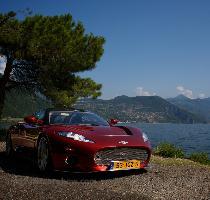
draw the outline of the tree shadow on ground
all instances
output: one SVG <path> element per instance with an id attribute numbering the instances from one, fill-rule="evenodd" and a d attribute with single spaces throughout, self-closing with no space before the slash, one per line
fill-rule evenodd
<path id="1" fill-rule="evenodd" d="M 139 175 L 148 172 L 145 170 L 130 170 L 126 171 L 108 172 L 103 172 L 85 173 L 65 172 L 60 172 L 54 171 L 50 173 L 43 175 L 35 169 L 32 162 L 25 160 L 22 158 L 16 156 L 11 159 L 7 158 L 5 152 L 0 152 L 0 170 L 2 170 L 6 173 L 17 175 L 34 177 L 50 179 L 57 179 L 77 181 L 84 181 L 82 182 L 93 180 L 102 180 L 118 178 L 135 175 Z"/>

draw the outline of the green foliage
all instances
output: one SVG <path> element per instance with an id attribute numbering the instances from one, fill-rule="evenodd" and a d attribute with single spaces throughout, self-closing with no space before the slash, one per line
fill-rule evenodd
<path id="1" fill-rule="evenodd" d="M 162 143 L 156 147 L 153 153 L 156 155 L 167 158 L 185 158 L 183 150 L 174 146 L 173 144 L 167 143 Z M 203 164 L 210 164 L 210 161 L 208 157 L 208 154 L 203 152 L 199 152 L 201 153 L 193 153 L 187 158 L 189 159 L 196 162 Z"/>
<path id="2" fill-rule="evenodd" d="M 190 160 L 201 163 L 202 164 L 210 164 L 210 161 L 208 157 L 208 154 L 203 152 L 198 152 L 200 153 L 192 153 L 189 157 Z"/>
<path id="3" fill-rule="evenodd" d="M 154 155 L 163 156 L 161 157 L 176 158 L 184 158 L 184 153 L 182 149 L 178 148 L 176 148 L 173 144 L 167 143 L 162 143 L 160 144 L 156 147 L 154 151 Z"/>
<path id="4" fill-rule="evenodd" d="M 83 79 L 73 73 L 75 73 L 93 69 L 96 65 L 103 53 L 103 49 L 102 47 L 105 41 L 103 37 L 96 37 L 91 34 L 85 34 L 85 30 L 81 22 L 75 23 L 70 15 L 60 15 L 62 16 L 45 17 L 41 16 L 27 17 L 23 23 L 26 33 L 28 37 L 27 42 L 27 57 L 35 59 L 36 64 L 41 66 L 41 71 L 42 73 L 39 79 L 43 87 L 43 93 L 55 102 L 55 105 L 61 106 L 70 106 L 80 97 L 88 97 L 86 96 L 96 97 L 100 95 L 101 84 L 96 84 L 92 79 Z M 29 35 L 27 30 L 31 30 Z"/>
<path id="5" fill-rule="evenodd" d="M 59 107 L 63 106 L 66 107 L 70 106 L 74 103 L 75 103 L 78 98 L 83 97 L 89 97 L 96 98 L 101 95 L 100 88 L 101 90 L 102 85 L 100 84 L 95 83 L 94 81 L 89 78 L 81 78 L 78 76 L 76 76 L 71 78 L 72 83 L 68 83 L 70 84 L 66 87 L 70 87 L 70 89 L 68 88 L 61 90 L 56 89 L 53 85 L 62 83 L 63 82 L 65 81 L 61 80 L 60 80 L 56 83 L 55 81 L 51 86 L 49 90 L 47 91 L 46 95 L 51 97 L 54 101 L 54 105 Z M 62 79 L 62 78 L 63 77 L 59 78 Z"/>
<path id="6" fill-rule="evenodd" d="M 100 36 L 95 36 L 91 33 L 87 34 L 83 25 L 81 22 L 74 22 L 71 15 L 69 14 L 57 16 L 46 16 L 38 15 L 27 17 L 21 21 L 15 17 L 15 13 L 12 12 L 7 14 L 0 14 L 0 54 L 7 58 L 6 72 L 0 80 L 1 86 L 2 88 L 8 90 L 12 88 L 26 88 L 32 90 L 37 90 L 43 94 L 53 102 L 57 106 L 71 106 L 79 97 L 88 97 L 95 98 L 101 95 L 101 84 L 98 84 L 89 78 L 81 78 L 77 73 L 94 69 L 103 54 L 103 44 L 105 43 L 105 39 Z"/>

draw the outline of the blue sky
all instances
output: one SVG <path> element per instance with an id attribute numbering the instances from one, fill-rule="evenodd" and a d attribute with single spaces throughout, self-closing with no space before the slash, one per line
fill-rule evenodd
<path id="1" fill-rule="evenodd" d="M 6 12 L 10 10 L 18 11 L 27 8 L 31 8 L 34 14 L 53 15 L 67 13 L 71 13 L 73 17 L 76 21 L 82 21 L 86 29 L 87 33 L 91 32 L 96 35 L 103 35 L 106 39 L 105 52 L 102 58 L 93 71 L 83 73 L 82 76 L 86 76 L 90 77 L 96 81 L 103 84 L 102 94 L 102 98 L 107 99 L 120 95 L 136 96 L 137 95 L 158 95 L 164 97 L 173 97 L 181 93 L 191 98 L 206 97 L 210 97 L 210 1 L 206 0 L 137 0 L 41 0 L 22 0 L 18 1 L 14 0 L 0 0 L 0 12 Z"/>

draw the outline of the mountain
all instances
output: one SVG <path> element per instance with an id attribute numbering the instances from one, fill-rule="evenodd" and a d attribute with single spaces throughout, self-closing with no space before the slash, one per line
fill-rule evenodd
<path id="1" fill-rule="evenodd" d="M 110 100 L 106 100 L 98 99 L 95 100 L 91 99 L 83 99 L 79 101 L 74 107 L 92 111 L 97 113 L 107 119 L 114 118 L 124 121 L 149 122 L 153 123 L 158 122 L 187 123 L 203 123 L 206 121 L 202 118 L 183 109 L 178 107 L 162 98 L 157 96 L 150 96 L 148 97 L 144 96 L 130 97 L 123 95 Z M 7 94 L 7 95 L 3 112 L 3 117 L 23 117 L 42 109 L 53 106 L 41 96 L 31 96 L 26 92 L 14 90 Z M 183 96 L 178 96 L 175 100 L 169 99 L 169 101 L 176 102 L 187 102 L 191 100 Z"/>
<path id="2" fill-rule="evenodd" d="M 148 122 L 153 122 L 151 123 L 160 122 L 185 123 L 202 123 L 206 121 L 201 118 L 196 116 L 196 115 L 182 109 L 174 105 L 162 98 L 158 96 L 144 96 L 130 97 L 123 95 L 110 100 L 106 100 L 96 99 L 97 100 L 89 99 L 84 99 L 79 101 L 76 105 L 77 108 L 94 111 L 95 112 L 107 119 L 111 118 L 115 118 L 121 121 L 127 121 Z"/>
<path id="3" fill-rule="evenodd" d="M 174 98 L 168 98 L 167 100 L 173 99 L 177 101 L 187 101 L 191 99 L 181 94 L 179 95 Z"/>
<path id="4" fill-rule="evenodd" d="M 203 118 L 208 122 L 210 122 L 210 98 L 199 99 L 191 99 L 186 97 L 182 95 L 180 95 L 174 98 L 169 98 L 166 100 L 173 104 L 177 106 L 182 109 L 189 111 Z"/>
<path id="5" fill-rule="evenodd" d="M 40 96 L 34 96 L 28 95 L 30 94 L 25 91 L 15 90 L 10 91 L 12 92 L 7 93 L 4 107 L 2 117 L 7 117 L 18 118 L 26 116 L 31 114 L 39 110 L 49 107 L 51 107 L 50 103 Z"/>

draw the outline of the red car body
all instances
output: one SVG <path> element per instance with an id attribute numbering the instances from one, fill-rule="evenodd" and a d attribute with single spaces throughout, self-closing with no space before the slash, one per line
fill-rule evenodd
<path id="1" fill-rule="evenodd" d="M 52 168 L 55 170 L 68 171 L 93 172 L 98 171 L 113 171 L 117 169 L 113 168 L 113 163 L 118 162 L 127 162 L 126 167 L 118 168 L 122 170 L 137 168 L 140 169 L 147 167 L 151 154 L 151 149 L 150 142 L 143 137 L 143 134 L 140 129 L 126 126 L 109 125 L 103 126 L 86 124 L 82 125 L 78 124 L 50 124 L 48 118 L 51 110 L 46 110 L 42 119 L 37 119 L 35 115 L 25 118 L 25 122 L 19 122 L 18 124 L 11 126 L 8 132 L 8 137 L 11 137 L 12 150 L 28 157 L 36 157 L 37 147 L 40 136 L 47 138 L 49 149 L 49 157 L 51 161 Z M 73 133 L 87 139 L 85 141 L 80 141 L 59 135 L 58 133 Z M 139 161 L 140 165 L 136 167 L 131 166 L 133 161 Z M 88 113 L 85 111 L 74 110 L 73 113 L 81 112 L 84 113 Z"/>

